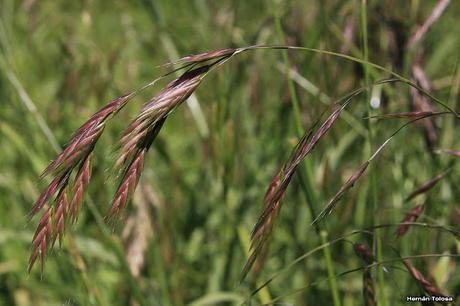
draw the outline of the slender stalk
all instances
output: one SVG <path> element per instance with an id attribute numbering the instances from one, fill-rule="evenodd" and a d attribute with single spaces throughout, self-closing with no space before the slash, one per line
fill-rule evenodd
<path id="1" fill-rule="evenodd" d="M 337 284 L 336 276 L 334 272 L 333 263 L 331 256 L 330 248 L 329 247 L 325 247 L 323 253 L 326 260 L 327 272 L 328 274 L 329 284 L 331 288 L 333 299 L 334 305 L 339 306 L 341 305 Z M 328 243 L 327 242 L 327 232 L 322 230 L 320 234 L 321 238 L 321 242 L 324 244 Z"/>
<path id="2" fill-rule="evenodd" d="M 312 220 L 316 219 L 316 214 L 314 206 L 318 201 L 318 196 L 315 191 L 314 184 L 314 177 L 312 164 L 310 159 L 307 159 L 301 166 L 303 171 L 299 171 L 300 175 L 299 174 L 302 189 L 307 199 L 307 204 L 309 208 Z M 301 112 L 297 95 L 295 89 L 294 82 L 290 76 L 290 66 L 287 49 L 282 52 L 282 53 L 287 83 L 292 103 L 296 129 L 298 137 L 302 137 L 304 130 L 301 117 Z M 285 38 L 281 23 L 280 10 L 274 6 L 275 24 L 277 33 L 281 42 L 285 43 Z M 330 285 L 332 292 L 334 302 L 334 306 L 341 306 L 337 285 L 335 279 L 330 278 Z M 333 263 L 331 258 L 330 249 L 325 247 L 323 254 L 326 259 L 328 274 L 334 275 Z M 327 231 L 322 231 L 321 239 L 325 239 L 327 236 Z M 319 233 L 320 229 L 319 225 L 315 225 L 316 232 Z"/>
<path id="3" fill-rule="evenodd" d="M 363 63 L 364 77 L 366 86 L 369 86 L 370 82 L 369 68 L 368 64 L 369 60 L 368 39 L 367 20 L 367 0 L 361 0 L 360 13 L 362 38 L 363 54 L 363 59 L 366 63 Z M 370 200 L 371 204 L 370 209 L 370 222 L 372 227 L 376 222 L 376 215 L 378 204 L 378 198 L 376 180 L 374 172 L 370 172 L 370 188 L 371 196 Z M 379 291 L 378 298 L 379 304 L 386 306 L 385 293 L 385 284 L 384 280 L 383 269 L 377 267 L 377 279 Z M 377 261 L 382 261 L 381 239 L 378 231 L 374 231 L 373 240 L 372 244 L 373 244 L 374 253 L 377 257 Z M 373 149 L 373 142 L 374 136 L 372 128 L 369 122 L 367 122 L 368 134 L 365 149 L 367 157 Z M 367 90 L 366 95 L 367 116 L 371 116 L 370 96 Z"/>
<path id="4" fill-rule="evenodd" d="M 297 133 L 299 137 L 302 135 L 304 130 L 302 125 L 301 114 L 299 103 L 295 90 L 294 84 L 292 80 L 289 76 L 290 66 L 287 50 L 283 50 L 282 54 L 284 66 L 286 73 L 286 79 L 291 100 L 293 108 L 293 113 L 295 120 L 295 124 Z M 275 24 L 277 33 L 281 42 L 285 44 L 285 38 L 281 23 L 281 18 L 279 10 L 274 6 Z"/>
<path id="5" fill-rule="evenodd" d="M 379 70 L 388 74 L 396 78 L 402 82 L 416 89 L 426 96 L 430 98 L 434 102 L 450 112 L 460 119 L 460 114 L 455 111 L 454 109 L 438 98 L 409 79 L 389 69 L 375 63 L 363 60 L 363 59 L 340 53 L 331 51 L 313 48 L 284 45 L 256 45 L 238 49 L 240 52 L 252 50 L 256 49 L 283 50 L 297 50 L 314 52 L 316 53 L 333 56 L 351 61 L 357 63 L 366 64 L 369 68 L 373 68 Z"/>

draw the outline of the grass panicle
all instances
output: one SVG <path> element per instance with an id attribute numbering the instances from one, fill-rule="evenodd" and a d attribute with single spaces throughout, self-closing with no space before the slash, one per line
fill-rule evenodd
<path id="1" fill-rule="evenodd" d="M 240 278 L 243 281 L 254 263 L 257 257 L 266 252 L 266 245 L 275 221 L 281 209 L 281 200 L 296 170 L 300 163 L 314 148 L 318 142 L 327 132 L 337 120 L 340 114 L 348 104 L 356 93 L 353 93 L 342 105 L 336 106 L 336 108 L 317 130 L 313 135 L 309 129 L 304 135 L 292 152 L 290 157 L 278 173 L 274 176 L 266 193 L 264 199 L 263 210 L 251 233 L 251 246 L 252 252 L 243 269 Z"/>
<path id="2" fill-rule="evenodd" d="M 47 253 L 54 243 L 57 237 L 61 240 L 67 224 L 76 222 L 91 175 L 91 161 L 92 153 L 99 138 L 103 133 L 107 119 L 115 115 L 137 94 L 171 73 L 162 76 L 134 91 L 113 100 L 93 115 L 82 125 L 72 137 L 65 149 L 48 165 L 41 177 L 52 175 L 53 179 L 40 195 L 34 204 L 29 214 L 29 219 L 33 217 L 47 204 L 52 204 L 43 215 L 40 221 L 33 239 L 33 249 L 29 261 L 29 273 L 39 256 L 43 266 Z M 179 77 L 171 82 L 148 102 L 143 107 L 140 113 L 131 123 L 125 131 L 120 141 L 121 145 L 120 154 L 114 165 L 123 168 L 123 174 L 106 218 L 110 223 L 114 223 L 133 194 L 143 170 L 145 155 L 160 131 L 169 114 L 189 97 L 196 89 L 212 67 L 223 63 L 238 50 L 232 49 L 225 49 L 186 57 L 173 64 L 190 64 L 190 68 Z M 197 64 L 214 59 L 214 62 L 194 68 Z M 75 179 L 71 180 L 72 174 L 76 172 Z"/>

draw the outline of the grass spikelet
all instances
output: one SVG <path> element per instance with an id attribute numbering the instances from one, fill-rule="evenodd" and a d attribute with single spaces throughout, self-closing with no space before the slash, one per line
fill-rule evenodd
<path id="1" fill-rule="evenodd" d="M 132 195 L 134 191 L 138 181 L 144 165 L 144 158 L 146 150 L 141 150 L 133 159 L 131 163 L 126 170 L 121 182 L 116 192 L 109 212 L 107 217 L 109 221 L 113 222 L 120 212 L 126 205 L 129 199 Z"/>
<path id="2" fill-rule="evenodd" d="M 109 117 L 115 114 L 125 106 L 130 99 L 134 96 L 134 92 L 133 92 L 117 98 L 113 100 L 97 112 L 80 127 L 71 139 L 69 143 L 66 147 L 47 167 L 42 175 L 43 176 L 53 173 L 59 173 L 74 167 L 79 161 L 78 157 L 83 157 L 87 152 L 93 148 L 99 137 L 102 133 L 105 126 L 104 123 Z"/>
<path id="3" fill-rule="evenodd" d="M 203 66 L 187 71 L 178 78 L 170 83 L 147 103 L 143 107 L 139 115 L 134 119 L 126 130 L 120 142 L 121 146 L 120 155 L 116 162 L 116 166 L 126 165 L 135 153 L 135 148 L 138 144 L 143 142 L 150 129 L 159 121 L 166 118 L 171 111 L 172 111 L 188 98 L 197 88 L 213 64 Z"/>
<path id="4" fill-rule="evenodd" d="M 418 204 L 420 205 L 415 206 L 411 211 L 407 213 L 401 222 L 396 231 L 396 237 L 399 238 L 403 236 L 408 230 L 410 226 L 411 225 L 407 223 L 411 223 L 416 222 L 416 221 L 424 209 L 424 205 L 422 204 Z"/>
<path id="5" fill-rule="evenodd" d="M 70 203 L 69 212 L 70 219 L 72 223 L 76 222 L 78 217 L 78 213 L 82 204 L 85 191 L 90 180 L 91 176 L 91 165 L 90 163 L 91 159 L 91 155 L 88 155 L 84 161 L 78 172 L 73 185 L 73 195 Z"/>
<path id="6" fill-rule="evenodd" d="M 402 260 L 408 271 L 411 275 L 426 293 L 431 296 L 444 296 L 444 295 L 437 286 L 433 284 L 425 278 L 421 272 L 415 268 L 409 260 L 405 259 L 406 260 Z"/>
<path id="7" fill-rule="evenodd" d="M 222 55 L 220 59 L 210 64 L 191 69 L 182 74 L 179 78 L 171 82 L 162 90 L 148 102 L 144 105 L 139 115 L 133 120 L 125 131 L 121 141 L 121 147 L 119 156 L 115 164 L 117 167 L 124 166 L 125 170 L 119 186 L 113 200 L 107 219 L 113 223 L 118 216 L 121 210 L 125 207 L 136 187 L 139 178 L 142 172 L 145 154 L 158 134 L 169 114 L 189 97 L 201 83 L 203 79 L 214 65 L 221 64 L 223 59 L 229 58 L 234 52 Z"/>
<path id="8" fill-rule="evenodd" d="M 66 223 L 67 213 L 69 205 L 66 190 L 64 189 L 59 195 L 56 202 L 54 209 L 54 222 L 53 239 L 52 244 L 53 246 L 58 237 L 61 244 L 62 243 L 62 239 L 64 232 Z"/>
<path id="9" fill-rule="evenodd" d="M 38 213 L 49 201 L 63 185 L 67 183 L 70 173 L 68 172 L 54 178 L 51 182 L 40 195 L 38 199 L 37 199 L 29 213 L 29 219 L 30 219 Z"/>
<path id="10" fill-rule="evenodd" d="M 291 155 L 291 157 L 278 174 L 273 178 L 269 188 L 264 199 L 264 210 L 258 220 L 252 232 L 251 238 L 253 239 L 263 235 L 268 230 L 260 230 L 264 228 L 268 228 L 273 221 L 280 209 L 280 202 L 299 164 L 314 148 L 321 137 L 324 136 L 338 118 L 341 112 L 347 104 L 347 102 L 336 109 L 324 122 L 318 129 L 317 132 L 312 135 L 310 131 L 303 136 Z"/>
<path id="11" fill-rule="evenodd" d="M 417 188 L 412 192 L 409 195 L 405 200 L 407 202 L 413 199 L 418 196 L 427 192 L 431 189 L 441 180 L 450 172 L 450 169 L 438 175 L 427 181 Z"/>
<path id="12" fill-rule="evenodd" d="M 368 264 L 372 264 L 375 260 L 375 258 L 373 254 L 370 250 L 365 244 L 359 243 L 354 243 L 353 246 L 353 248 L 357 256 L 361 258 L 361 259 Z"/>
<path id="13" fill-rule="evenodd" d="M 32 243 L 32 252 L 29 259 L 28 268 L 29 274 L 37 259 L 40 258 L 41 266 L 41 270 L 43 274 L 44 265 L 46 257 L 50 244 L 53 239 L 52 219 L 51 214 L 51 207 L 46 210 L 46 211 L 42 216 L 40 220 L 33 238 Z"/>
<path id="14" fill-rule="evenodd" d="M 240 50 L 231 48 L 224 48 L 226 49 L 215 50 L 198 54 L 189 55 L 180 59 L 179 60 L 161 65 L 161 67 L 167 67 L 185 64 L 195 64 L 204 62 L 216 59 L 227 58 L 233 55 Z"/>
<path id="15" fill-rule="evenodd" d="M 316 219 L 311 223 L 314 224 L 320 221 L 330 214 L 335 207 L 338 202 L 347 191 L 353 187 L 355 183 L 364 173 L 368 167 L 370 162 L 366 161 L 349 177 L 345 183 L 329 202 L 318 215 Z"/>
<path id="16" fill-rule="evenodd" d="M 366 268 L 363 273 L 363 293 L 364 305 L 367 306 L 376 306 L 377 302 L 375 296 L 374 281 L 371 273 L 371 269 L 367 268 Z"/>

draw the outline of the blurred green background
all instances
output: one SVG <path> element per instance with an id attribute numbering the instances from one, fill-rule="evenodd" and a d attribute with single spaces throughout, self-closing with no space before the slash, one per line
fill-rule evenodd
<path id="1" fill-rule="evenodd" d="M 367 83 L 390 77 L 387 73 L 346 60 L 307 51 L 284 52 L 271 49 L 245 52 L 210 74 L 190 100 L 171 115 L 147 157 L 143 177 L 121 223 L 112 231 L 100 219 L 107 211 L 118 181 L 112 166 L 120 134 L 143 105 L 165 82 L 141 94 L 110 122 L 96 148 L 92 180 L 77 224 L 68 230 L 61 246 L 57 245 L 49 256 L 42 276 L 38 264 L 29 276 L 26 270 L 36 219 L 27 224 L 26 214 L 48 181 L 38 179 L 41 172 L 81 124 L 107 102 L 146 83 L 165 72 L 156 66 L 183 56 L 221 48 L 261 44 L 285 44 L 329 50 L 369 60 L 410 78 L 417 78 L 417 69 L 422 69 L 422 81 L 429 81 L 428 91 L 457 110 L 459 102 L 460 1 L 454 0 L 413 47 L 407 44 L 439 3 L 431 0 L 325 1 L 316 0 L 288 1 L 186 0 L 168 1 L 140 0 L 136 1 L 0 0 L 0 305 L 239 305 L 249 298 L 255 306 L 276 299 L 289 305 L 362 305 L 362 270 L 344 275 L 338 274 L 365 265 L 354 253 L 351 244 L 343 241 L 329 247 L 337 289 L 328 277 L 325 254 L 319 251 L 301 260 L 251 297 L 252 291 L 298 257 L 319 246 L 322 241 L 310 225 L 312 219 L 301 180 L 294 176 L 283 201 L 284 207 L 275 228 L 265 266 L 257 280 L 252 276 L 239 285 L 239 275 L 247 257 L 249 234 L 261 210 L 264 193 L 274 175 L 299 139 L 295 118 L 300 117 L 303 128 L 310 127 L 335 100 Z M 455 157 L 433 154 L 432 148 L 460 148 L 458 120 L 445 116 L 432 120 L 433 126 L 413 125 L 399 134 L 371 166 L 364 178 L 346 195 L 324 225 L 329 241 L 357 229 L 377 224 L 396 224 L 418 202 L 427 206 L 419 221 L 456 227 L 460 219 L 458 166 L 430 192 L 407 204 L 403 200 L 416 187 L 448 168 Z M 368 129 L 372 129 L 373 147 L 383 142 L 402 121 L 364 121 L 371 98 L 378 105 L 371 114 L 414 110 L 419 98 L 404 84 L 378 85 L 366 94 L 360 95 L 307 159 L 310 181 L 315 202 L 309 204 L 319 211 L 360 164 L 369 157 Z M 403 256 L 426 254 L 459 254 L 459 243 L 450 235 L 438 229 L 414 227 L 399 241 L 394 236 L 395 226 L 378 230 L 381 244 L 381 260 L 397 258 L 394 248 Z M 397 260 L 376 284 L 377 299 L 381 305 L 400 305 L 407 294 L 421 294 L 421 289 Z M 460 296 L 460 276 L 456 257 L 427 257 L 413 260 L 413 264 L 448 295 Z M 372 244 L 368 235 L 356 234 L 346 239 Z M 301 110 L 294 109 L 289 84 L 293 85 Z M 340 298 L 333 303 L 334 290 Z"/>

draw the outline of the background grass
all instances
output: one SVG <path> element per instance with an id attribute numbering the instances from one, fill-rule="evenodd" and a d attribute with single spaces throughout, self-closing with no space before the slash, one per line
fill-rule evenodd
<path id="1" fill-rule="evenodd" d="M 209 75 L 197 91 L 195 100 L 173 112 L 148 155 L 144 176 L 123 221 L 112 233 L 99 218 L 106 213 L 118 181 L 111 167 L 119 135 L 144 103 L 163 83 L 138 97 L 110 123 L 97 147 L 91 184 L 77 225 L 68 232 L 61 247 L 56 246 L 48 258 L 43 277 L 37 268 L 29 275 L 25 272 L 36 219 L 27 225 L 26 215 L 45 183 L 37 177 L 81 123 L 105 103 L 159 76 L 163 71 L 156 66 L 180 56 L 221 48 L 260 44 L 288 44 L 336 51 L 372 61 L 410 78 L 417 50 L 424 50 L 421 65 L 434 86 L 430 92 L 458 110 L 460 75 L 458 68 L 460 41 L 458 21 L 460 3 L 452 0 L 447 10 L 412 50 L 403 46 L 430 14 L 437 1 L 369 1 L 363 18 L 361 1 L 198 1 L 68 1 L 0 0 L 0 305 L 240 305 L 257 286 L 251 277 L 239 286 L 239 274 L 247 257 L 249 233 L 258 216 L 267 186 L 298 140 L 299 125 L 306 130 L 327 108 L 327 104 L 366 83 L 390 76 L 371 68 L 365 73 L 361 64 L 310 52 L 287 52 L 264 50 L 244 53 Z M 458 180 L 458 166 L 430 192 L 405 205 L 404 198 L 417 186 L 445 170 L 453 158 L 431 153 L 421 125 L 414 125 L 400 133 L 370 168 L 370 172 L 346 195 L 324 225 L 330 240 L 373 224 L 398 223 L 416 203 L 427 203 L 420 221 L 456 227 L 460 220 Z M 380 107 L 369 111 L 374 114 L 411 110 L 412 98 L 406 84 L 380 85 L 356 99 L 326 137 L 321 140 L 300 172 L 309 171 L 316 201 L 309 204 L 318 212 L 368 156 L 367 105 L 368 98 L 379 99 Z M 310 225 L 312 219 L 305 194 L 305 186 L 296 176 L 288 189 L 259 284 L 303 254 L 321 245 L 321 239 Z M 329 305 L 333 303 L 324 252 L 317 252 L 293 266 L 251 299 L 255 305 L 285 295 L 280 301 L 297 305 Z M 459 254 L 459 243 L 451 236 L 438 230 L 414 227 L 400 240 L 395 240 L 394 228 L 381 229 L 382 261 L 397 257 L 390 247 L 398 249 L 402 256 L 425 254 Z M 460 278 L 456 258 L 432 257 L 413 260 L 414 265 L 451 296 L 460 296 Z M 404 296 L 422 291 L 397 261 L 379 281 L 379 302 L 398 306 Z M 336 277 L 339 304 L 362 305 L 361 271 Z M 354 255 L 351 243 L 338 242 L 329 248 L 335 275 L 365 265 Z M 439 139 L 434 148 L 460 148 L 458 121 L 444 117 L 435 120 Z M 402 123 L 398 121 L 371 121 L 373 147 L 381 143 Z M 132 276 L 127 265 L 137 266 L 132 256 L 122 256 L 138 246 L 139 273 Z M 370 236 L 358 234 L 347 239 L 372 244 Z M 375 183 L 376 207 L 371 206 L 371 174 Z M 362 24 L 367 24 L 367 56 L 364 52 Z M 345 38 L 347 26 L 353 31 L 352 40 Z M 293 93 L 298 99 L 298 111 L 292 104 Z"/>

